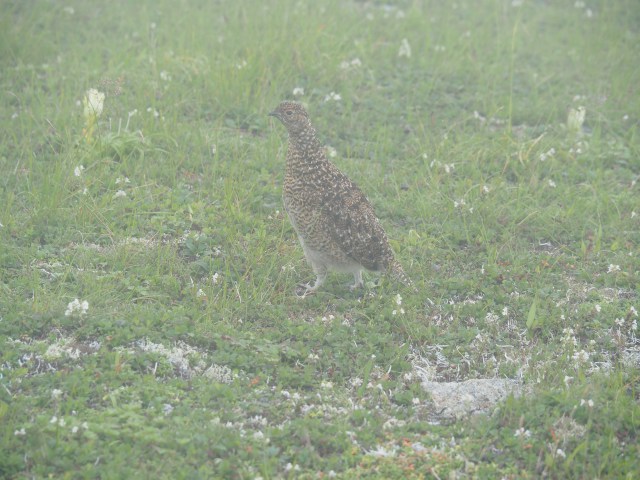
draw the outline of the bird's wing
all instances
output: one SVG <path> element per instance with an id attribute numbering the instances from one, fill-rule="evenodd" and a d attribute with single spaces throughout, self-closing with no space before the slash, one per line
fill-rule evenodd
<path id="1" fill-rule="evenodd" d="M 321 196 L 322 211 L 326 218 L 327 227 L 332 238 L 343 252 L 369 270 L 385 270 L 393 259 L 393 254 L 389 245 L 387 237 L 371 205 L 363 192 L 344 175 L 336 169 L 331 176 L 331 187 L 323 190 Z"/>

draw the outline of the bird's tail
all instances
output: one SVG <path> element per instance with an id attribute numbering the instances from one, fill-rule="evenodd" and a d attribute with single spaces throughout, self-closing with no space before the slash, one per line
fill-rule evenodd
<path id="1" fill-rule="evenodd" d="M 417 293 L 418 291 L 412 281 L 406 273 L 401 265 L 397 260 L 392 260 L 394 261 L 390 264 L 389 271 L 390 276 L 395 280 L 410 288 Z"/>

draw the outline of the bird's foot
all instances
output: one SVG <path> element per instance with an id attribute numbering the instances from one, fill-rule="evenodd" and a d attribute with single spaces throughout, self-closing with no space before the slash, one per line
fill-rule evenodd
<path id="1" fill-rule="evenodd" d="M 297 297 L 301 299 L 314 294 L 316 292 L 317 288 L 309 283 L 305 284 L 299 284 L 296 286 L 295 293 Z"/>

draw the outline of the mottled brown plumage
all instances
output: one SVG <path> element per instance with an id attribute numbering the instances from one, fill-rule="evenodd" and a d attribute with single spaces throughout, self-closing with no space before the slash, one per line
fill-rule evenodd
<path id="1" fill-rule="evenodd" d="M 323 283 L 329 270 L 353 273 L 355 281 L 352 289 L 363 286 L 362 269 L 387 273 L 405 285 L 412 286 L 411 281 L 395 258 L 385 233 L 369 202 L 361 190 L 329 161 L 303 106 L 296 102 L 284 101 L 271 114 L 282 122 L 289 134 L 283 192 L 284 205 L 302 246 L 306 257 L 317 277 L 313 285 L 305 285 L 303 296 L 316 291 Z"/>

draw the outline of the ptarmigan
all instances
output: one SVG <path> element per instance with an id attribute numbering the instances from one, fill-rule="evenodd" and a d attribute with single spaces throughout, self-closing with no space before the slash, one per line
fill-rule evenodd
<path id="1" fill-rule="evenodd" d="M 304 285 L 303 296 L 313 293 L 324 283 L 328 270 L 353 273 L 355 281 L 352 289 L 363 286 L 362 273 L 363 269 L 387 273 L 407 286 L 413 286 L 411 281 L 395 258 L 387 237 L 371 205 L 361 190 L 329 161 L 303 106 L 297 102 L 283 101 L 270 115 L 279 119 L 287 129 L 289 135 L 283 191 L 284 206 L 301 243 L 306 257 L 317 277 L 314 283 Z"/>

